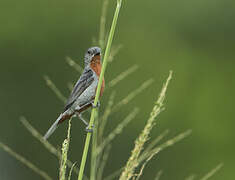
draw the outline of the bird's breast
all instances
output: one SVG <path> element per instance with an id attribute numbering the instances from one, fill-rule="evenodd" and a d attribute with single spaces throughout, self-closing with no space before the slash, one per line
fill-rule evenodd
<path id="1" fill-rule="evenodd" d="M 91 69 L 95 72 L 98 78 L 99 78 L 101 72 L 102 64 L 101 66 L 101 61 L 100 60 L 96 60 L 90 63 L 92 64 L 90 65 Z M 102 96 L 105 86 L 105 80 L 103 76 L 103 79 L 100 92 L 100 96 Z"/>

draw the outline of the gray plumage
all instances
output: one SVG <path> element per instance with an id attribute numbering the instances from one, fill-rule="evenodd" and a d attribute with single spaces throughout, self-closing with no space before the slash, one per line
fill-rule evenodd
<path id="1" fill-rule="evenodd" d="M 85 68 L 85 69 L 80 78 L 75 85 L 74 88 L 71 93 L 70 97 L 69 97 L 65 106 L 64 111 L 68 110 L 73 104 L 82 93 L 91 85 L 94 80 L 94 72 L 89 68 Z M 81 103 L 80 105 L 82 105 Z"/>
<path id="2" fill-rule="evenodd" d="M 96 88 L 98 84 L 99 77 L 96 74 L 90 67 L 90 63 L 95 55 L 101 55 L 101 49 L 98 47 L 92 47 L 87 50 L 84 60 L 85 60 L 85 67 L 83 72 L 79 79 L 75 85 L 68 99 L 64 109 L 64 112 L 60 114 L 60 115 L 47 132 L 44 137 L 44 139 L 47 139 L 56 129 L 57 128 L 60 121 L 63 117 L 73 115 L 75 112 L 75 110 L 78 111 L 85 105 L 91 103 L 92 103 L 93 100 L 95 96 Z"/>

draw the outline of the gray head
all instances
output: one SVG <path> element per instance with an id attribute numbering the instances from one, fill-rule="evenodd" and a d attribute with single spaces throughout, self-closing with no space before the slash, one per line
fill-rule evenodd
<path id="1" fill-rule="evenodd" d="M 101 49 L 98 47 L 92 47 L 90 48 L 89 48 L 85 54 L 85 66 L 89 65 L 92 60 L 93 57 L 97 55 L 101 55 Z"/>

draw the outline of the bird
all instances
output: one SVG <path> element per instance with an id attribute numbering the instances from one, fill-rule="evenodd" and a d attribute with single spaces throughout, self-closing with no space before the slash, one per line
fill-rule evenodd
<path id="1" fill-rule="evenodd" d="M 86 120 L 83 119 L 82 114 L 84 112 L 89 108 L 91 107 L 95 108 L 99 107 L 100 103 L 98 100 L 98 105 L 94 106 L 94 102 L 96 91 L 98 84 L 102 66 L 101 51 L 102 50 L 98 47 L 92 47 L 87 50 L 85 54 L 84 61 L 85 66 L 83 72 L 74 87 L 64 107 L 63 111 L 49 129 L 44 136 L 45 140 L 49 138 L 59 125 L 61 123 L 68 119 L 69 119 L 73 116 L 76 116 L 84 122 L 86 126 L 86 131 L 88 132 L 92 132 L 92 128 L 89 128 L 89 125 Z M 105 86 L 105 81 L 103 76 L 103 78 L 100 92 L 100 96 L 102 96 Z"/>

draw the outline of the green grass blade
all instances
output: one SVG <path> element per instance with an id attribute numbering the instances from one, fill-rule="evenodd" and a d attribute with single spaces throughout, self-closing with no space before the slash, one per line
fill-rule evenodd
<path id="1" fill-rule="evenodd" d="M 101 87 L 102 82 L 106 68 L 108 62 L 107 59 L 108 59 L 114 34 L 117 22 L 122 0 L 118 0 L 117 3 L 117 4 L 111 27 L 107 44 L 104 56 L 103 65 L 102 63 L 102 68 L 98 84 L 95 97 L 94 104 L 96 107 L 99 98 Z M 83 154 L 78 177 L 78 180 L 82 180 L 83 179 L 83 175 L 86 162 L 87 156 L 88 151 L 91 137 L 91 133 L 88 133 L 86 139 Z M 96 109 L 94 108 L 93 107 L 89 124 L 89 128 L 91 128 L 92 127 L 94 123 L 95 113 Z"/>

